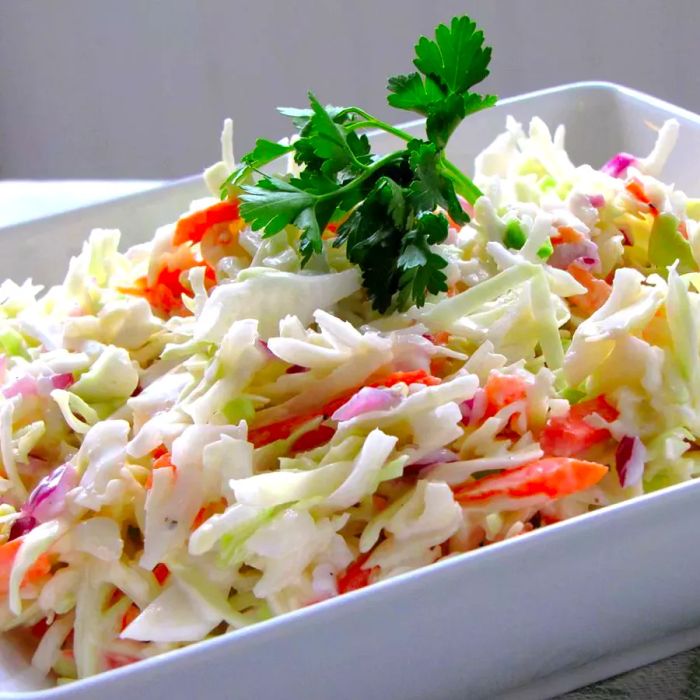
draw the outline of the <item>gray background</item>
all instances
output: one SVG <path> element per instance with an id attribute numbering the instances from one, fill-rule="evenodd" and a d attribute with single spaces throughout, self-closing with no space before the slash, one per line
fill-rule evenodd
<path id="1" fill-rule="evenodd" d="M 396 122 L 407 116 L 385 106 L 386 76 L 409 71 L 414 40 L 454 14 L 468 12 L 482 25 L 495 53 L 488 88 L 503 97 L 534 89 L 582 79 L 608 79 L 640 89 L 700 112 L 700 79 L 699 54 L 700 0 L 275 0 L 0 0 L 0 178 L 124 177 L 169 178 L 195 173 L 218 156 L 218 134 L 224 116 L 234 117 L 237 154 L 243 152 L 257 136 L 279 138 L 287 133 L 287 123 L 273 109 L 278 105 L 303 106 L 306 91 L 312 89 L 323 102 L 355 103 Z"/>

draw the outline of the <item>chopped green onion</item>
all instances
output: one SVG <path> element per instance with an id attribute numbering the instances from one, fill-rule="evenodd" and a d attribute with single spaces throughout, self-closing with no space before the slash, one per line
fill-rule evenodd
<path id="1" fill-rule="evenodd" d="M 517 220 L 511 220 L 506 225 L 503 241 L 506 246 L 511 249 L 520 250 L 526 242 L 526 236 L 519 221 Z"/>
<path id="2" fill-rule="evenodd" d="M 546 260 L 553 254 L 554 250 L 551 240 L 548 239 L 546 243 L 545 243 L 538 249 L 537 254 L 538 257 L 543 260 Z"/>

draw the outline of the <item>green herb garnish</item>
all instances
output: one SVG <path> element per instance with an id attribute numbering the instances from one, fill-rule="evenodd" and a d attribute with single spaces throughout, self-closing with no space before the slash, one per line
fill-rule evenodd
<path id="1" fill-rule="evenodd" d="M 323 253 L 322 233 L 330 223 L 338 225 L 334 247 L 346 246 L 346 257 L 360 268 L 367 293 L 377 311 L 425 304 L 426 295 L 447 291 L 446 260 L 430 248 L 446 239 L 449 222 L 442 209 L 459 225 L 470 221 L 456 194 L 473 204 L 481 193 L 474 183 L 445 158 L 445 148 L 453 132 L 467 115 L 496 104 L 496 97 L 472 92 L 472 88 L 486 77 L 492 49 L 483 45 L 483 33 L 469 17 L 462 16 L 436 28 L 434 40 L 421 36 L 415 48 L 415 73 L 391 77 L 388 84 L 390 105 L 426 116 L 426 139 L 419 139 L 355 107 L 325 107 L 309 92 L 310 109 L 281 108 L 280 112 L 292 119 L 300 138 L 288 146 L 261 139 L 222 186 L 222 197 L 228 196 L 231 186 L 241 187 L 241 214 L 255 230 L 264 230 L 264 237 L 275 235 L 290 225 L 300 228 L 299 248 L 304 266 L 313 255 Z M 404 148 L 380 157 L 371 152 L 365 129 L 381 129 L 405 141 Z M 259 172 L 262 167 L 288 152 L 301 167 L 299 177 L 276 177 Z M 254 173 L 260 177 L 254 185 L 249 182 Z"/>

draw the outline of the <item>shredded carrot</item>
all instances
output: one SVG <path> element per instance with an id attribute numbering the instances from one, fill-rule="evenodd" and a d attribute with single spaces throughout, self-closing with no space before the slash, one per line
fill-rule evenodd
<path id="1" fill-rule="evenodd" d="M 160 458 L 164 455 L 169 453 L 168 449 L 164 446 L 166 445 L 161 444 L 161 445 L 154 449 L 152 453 L 153 458 L 156 459 Z"/>
<path id="2" fill-rule="evenodd" d="M 261 447 L 276 441 L 288 438 L 295 430 L 319 414 L 315 413 L 298 416 L 280 421 L 269 425 L 251 429 L 248 434 L 248 441 L 252 443 L 255 447 Z"/>
<path id="3" fill-rule="evenodd" d="M 321 425 L 299 437 L 292 446 L 292 452 L 301 452 L 313 449 L 327 443 L 335 434 L 335 430 L 329 426 Z"/>
<path id="4" fill-rule="evenodd" d="M 10 576 L 15 557 L 24 537 L 20 537 L 7 542 L 0 546 L 0 594 L 8 593 Z M 43 552 L 29 568 L 25 574 L 22 582 L 22 586 L 31 584 L 43 578 L 50 573 L 51 567 L 49 555 Z"/>
<path id="5" fill-rule="evenodd" d="M 489 418 L 506 406 L 526 398 L 527 392 L 527 383 L 522 377 L 515 375 L 507 375 L 496 372 L 491 372 L 484 387 L 487 401 L 487 406 L 484 414 L 484 418 Z"/>
<path id="6" fill-rule="evenodd" d="M 587 317 L 604 304 L 607 300 L 612 290 L 611 286 L 603 280 L 597 278 L 589 271 L 573 263 L 568 266 L 567 271 L 581 284 L 587 289 L 587 293 L 569 297 L 568 301 Z"/>
<path id="7" fill-rule="evenodd" d="M 366 553 L 361 555 L 347 567 L 345 571 L 340 574 L 337 579 L 338 593 L 342 594 L 365 587 L 369 584 L 369 579 L 374 569 L 363 568 L 365 563 L 369 559 L 370 553 Z"/>
<path id="8" fill-rule="evenodd" d="M 608 422 L 614 421 L 619 415 L 617 410 L 607 402 L 603 395 L 574 405 L 565 416 L 550 418 L 541 433 L 539 442 L 545 453 L 554 456 L 573 456 L 609 438 L 611 434 L 607 429 L 590 425 L 586 419 L 595 414 L 599 415 Z"/>
<path id="9" fill-rule="evenodd" d="M 560 498 L 586 489 L 597 483 L 608 471 L 608 467 L 598 463 L 563 457 L 545 457 L 522 466 L 466 483 L 455 490 L 455 500 L 464 505 L 483 505 L 498 498 L 528 498 L 534 496 L 545 496 L 549 499 Z"/>
<path id="10" fill-rule="evenodd" d="M 659 212 L 657 207 L 653 204 L 644 190 L 642 183 L 635 178 L 629 181 L 625 186 L 627 191 L 638 200 L 649 207 L 650 212 L 653 216 L 657 216 Z"/>
<path id="11" fill-rule="evenodd" d="M 640 181 L 636 179 L 633 179 L 625 185 L 625 189 L 637 199 L 646 204 L 650 204 L 650 201 L 646 194 Z"/>
<path id="12" fill-rule="evenodd" d="M 415 371 L 396 372 L 367 384 L 370 387 L 385 387 L 389 388 L 399 383 L 412 384 L 419 383 L 428 386 L 432 386 L 440 384 L 442 380 L 429 374 L 424 370 L 413 370 Z"/>
<path id="13" fill-rule="evenodd" d="M 173 237 L 173 245 L 179 245 L 186 242 L 197 243 L 201 241 L 205 233 L 214 225 L 239 219 L 239 208 L 237 199 L 217 203 L 205 209 L 197 211 L 178 220 Z"/>
<path id="14" fill-rule="evenodd" d="M 223 512 L 227 506 L 227 501 L 223 498 L 209 503 L 200 509 L 196 515 L 191 527 L 192 532 L 196 529 L 212 516 Z"/>
<path id="15" fill-rule="evenodd" d="M 165 468 L 175 468 L 171 460 L 171 454 L 167 451 L 154 460 L 153 467 L 154 469 Z"/>
<path id="16" fill-rule="evenodd" d="M 199 528 L 208 518 L 208 513 L 206 507 L 202 507 L 197 513 L 192 524 L 191 529 L 193 531 Z"/>
<path id="17" fill-rule="evenodd" d="M 260 447 L 275 441 L 288 438 L 295 430 L 311 420 L 320 416 L 327 418 L 343 405 L 358 391 L 354 390 L 330 401 L 322 406 L 307 413 L 264 426 L 250 430 L 247 438 L 256 447 Z M 295 446 L 309 444 L 313 438 L 304 439 L 306 434 L 295 441 Z M 315 433 L 315 438 L 319 438 L 316 428 L 308 434 Z M 301 450 L 297 446 L 297 451 Z M 308 447 L 303 449 L 312 449 Z"/>
<path id="18" fill-rule="evenodd" d="M 136 279 L 132 287 L 119 287 L 118 291 L 122 293 L 145 298 L 155 311 L 167 317 L 175 315 L 186 315 L 190 313 L 181 300 L 184 295 L 191 296 L 191 291 L 183 285 L 181 279 L 184 272 L 194 267 L 205 266 L 205 284 L 209 287 L 216 283 L 216 275 L 214 269 L 205 263 L 192 258 L 187 267 L 179 267 L 171 269 L 166 265 L 159 271 L 153 284 L 149 283 L 147 275 Z"/>
<path id="19" fill-rule="evenodd" d="M 249 431 L 248 440 L 256 447 L 260 447 L 282 439 L 288 438 L 295 430 L 314 418 L 321 416 L 328 418 L 358 392 L 362 386 L 350 391 L 305 414 L 282 420 L 268 425 L 255 428 Z M 379 379 L 370 382 L 364 386 L 376 388 L 381 387 L 391 387 L 402 382 L 407 384 L 420 383 L 430 386 L 442 383 L 440 379 L 429 374 L 424 369 L 405 372 L 396 372 Z M 319 429 L 309 432 L 314 434 L 313 440 L 321 439 L 322 432 L 315 432 L 325 426 L 320 426 Z M 300 442 L 303 446 L 306 442 L 303 435 L 296 444 Z M 311 445 L 312 437 L 307 439 Z M 311 449 L 309 446 L 303 449 Z"/>
<path id="20" fill-rule="evenodd" d="M 122 617 L 120 631 L 123 631 L 140 614 L 140 609 L 133 603 L 126 611 Z"/>
<path id="21" fill-rule="evenodd" d="M 177 478 L 177 471 L 176 467 L 171 460 L 171 455 L 166 449 L 165 453 L 161 454 L 158 458 L 154 460 L 152 470 L 148 475 L 145 484 L 145 490 L 151 490 L 153 483 L 153 472 L 157 469 L 172 469 L 173 478 Z"/>
<path id="22" fill-rule="evenodd" d="M 572 228 L 567 226 L 562 226 L 557 229 L 557 235 L 551 237 L 551 242 L 555 245 L 563 243 L 578 243 L 584 240 L 584 235 Z"/>
<path id="23" fill-rule="evenodd" d="M 432 375 L 436 377 L 445 376 L 450 373 L 452 362 L 449 357 L 433 357 L 430 362 L 430 370 Z"/>
<path id="24" fill-rule="evenodd" d="M 108 607 L 110 607 L 116 603 L 124 596 L 123 592 L 119 589 L 115 588 L 111 595 L 108 603 Z"/>
<path id="25" fill-rule="evenodd" d="M 459 231 L 462 229 L 462 226 L 456 222 L 454 220 L 449 214 L 447 214 L 448 224 L 449 228 Z"/>

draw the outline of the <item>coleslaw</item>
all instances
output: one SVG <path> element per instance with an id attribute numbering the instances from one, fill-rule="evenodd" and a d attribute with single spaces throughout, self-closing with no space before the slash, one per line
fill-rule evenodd
<path id="1" fill-rule="evenodd" d="M 294 225 L 272 238 L 253 230 L 240 215 L 238 198 L 215 196 L 233 169 L 232 124 L 227 119 L 222 136 L 222 160 L 204 173 L 213 196 L 195 201 L 177 222 L 159 227 L 151 241 L 119 253 L 119 231 L 95 230 L 71 264 L 63 284 L 48 289 L 6 281 L 0 288 L 0 630 L 22 629 L 37 639 L 32 664 L 62 681 L 81 678 L 269 619 L 454 556 L 689 479 L 700 473 L 700 354 L 700 203 L 659 179 L 680 130 L 674 119 L 664 123 L 647 158 L 620 153 L 599 169 L 569 161 L 561 125 L 553 133 L 536 117 L 527 129 L 509 117 L 505 131 L 476 158 L 474 182 L 483 192 L 464 227 L 452 222 L 447 240 L 433 246 L 447 261 L 448 292 L 429 295 L 426 305 L 380 314 L 371 307 L 356 267 L 333 244 L 334 228 L 324 231 L 324 252 L 303 270 Z"/>

